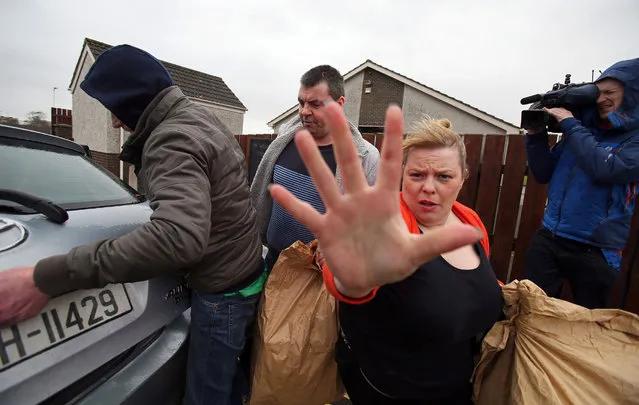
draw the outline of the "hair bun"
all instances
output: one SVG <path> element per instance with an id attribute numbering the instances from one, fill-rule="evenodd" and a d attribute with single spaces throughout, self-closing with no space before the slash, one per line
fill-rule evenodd
<path id="1" fill-rule="evenodd" d="M 435 121 L 441 127 L 450 129 L 452 126 L 452 124 L 450 120 L 446 119 L 439 119 Z"/>

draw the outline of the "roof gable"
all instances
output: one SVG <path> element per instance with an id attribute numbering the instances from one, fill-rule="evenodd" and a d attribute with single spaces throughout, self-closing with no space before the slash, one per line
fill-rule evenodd
<path id="1" fill-rule="evenodd" d="M 519 128 L 515 125 L 454 98 L 425 85 L 373 62 L 370 59 L 343 75 L 345 82 L 367 68 L 370 68 L 414 88 L 419 91 L 435 98 L 458 109 L 468 113 L 495 126 L 504 129 L 508 133 L 519 133 Z M 278 122 L 284 118 L 295 112 L 298 106 L 294 106 L 278 116 L 266 124 L 272 127 Z"/>
<path id="2" fill-rule="evenodd" d="M 243 104 L 225 83 L 222 78 L 201 72 L 164 61 L 160 61 L 167 69 L 175 82 L 188 97 L 208 102 L 246 111 L 247 109 Z M 85 56 L 85 48 L 89 51 L 95 60 L 101 54 L 113 46 L 89 38 L 85 38 L 83 50 L 77 62 L 69 89 L 73 90 L 74 85 L 76 78 L 80 73 Z"/>

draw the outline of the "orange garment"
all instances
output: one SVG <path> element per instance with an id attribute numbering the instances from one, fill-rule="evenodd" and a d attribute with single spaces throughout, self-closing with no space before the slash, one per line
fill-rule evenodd
<path id="1" fill-rule="evenodd" d="M 460 203 L 455 201 L 452 208 L 453 214 L 465 224 L 470 224 L 482 230 L 483 237 L 480 243 L 484 249 L 488 258 L 490 251 L 488 234 L 484 225 L 476 212 Z M 376 287 L 366 296 L 359 298 L 354 298 L 348 297 L 340 293 L 336 286 L 333 274 L 324 260 L 322 264 L 322 271 L 325 284 L 330 294 L 334 296 L 337 300 L 351 304 L 362 304 L 371 301 L 375 296 L 380 287 Z M 415 216 L 404 201 L 402 193 L 400 191 L 400 211 L 410 233 L 415 234 L 419 234 L 420 230 Z"/>

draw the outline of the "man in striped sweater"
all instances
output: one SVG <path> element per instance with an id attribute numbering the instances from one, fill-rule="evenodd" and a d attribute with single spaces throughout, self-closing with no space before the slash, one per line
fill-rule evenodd
<path id="1" fill-rule="evenodd" d="M 302 76 L 298 96 L 298 116 L 281 126 L 278 136 L 270 145 L 260 163 L 251 187 L 251 196 L 256 209 L 258 226 L 263 242 L 268 246 L 269 250 L 266 260 L 269 272 L 276 262 L 280 252 L 298 240 L 306 244 L 315 239 L 313 234 L 271 199 L 268 189 L 269 184 L 280 184 L 293 193 L 297 198 L 308 203 L 321 213 L 325 212 L 324 205 L 302 160 L 294 139 L 296 132 L 304 128 L 311 133 L 329 167 L 336 175 L 338 182 L 342 188 L 339 170 L 336 163 L 331 132 L 325 120 L 324 109 L 326 103 L 333 101 L 343 106 L 345 102 L 343 76 L 334 68 L 327 65 L 321 65 L 311 69 Z M 372 185 L 375 181 L 380 153 L 373 145 L 365 140 L 354 125 L 349 123 L 352 137 L 368 183 Z"/>

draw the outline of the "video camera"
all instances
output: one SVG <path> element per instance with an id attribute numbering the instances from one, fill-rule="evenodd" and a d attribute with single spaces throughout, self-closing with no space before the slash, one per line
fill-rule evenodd
<path id="1" fill-rule="evenodd" d="M 566 74 L 564 83 L 555 83 L 550 91 L 544 94 L 536 94 L 524 98 L 520 101 L 522 105 L 533 103 L 528 110 L 523 110 L 521 117 L 521 127 L 525 129 L 541 129 L 547 127 L 549 132 L 561 132 L 557 121 L 541 108 L 545 107 L 549 108 L 562 107 L 570 111 L 579 120 L 582 107 L 591 106 L 595 105 L 599 95 L 599 90 L 594 83 L 582 83 L 580 84 L 570 83 L 571 74 Z"/>

